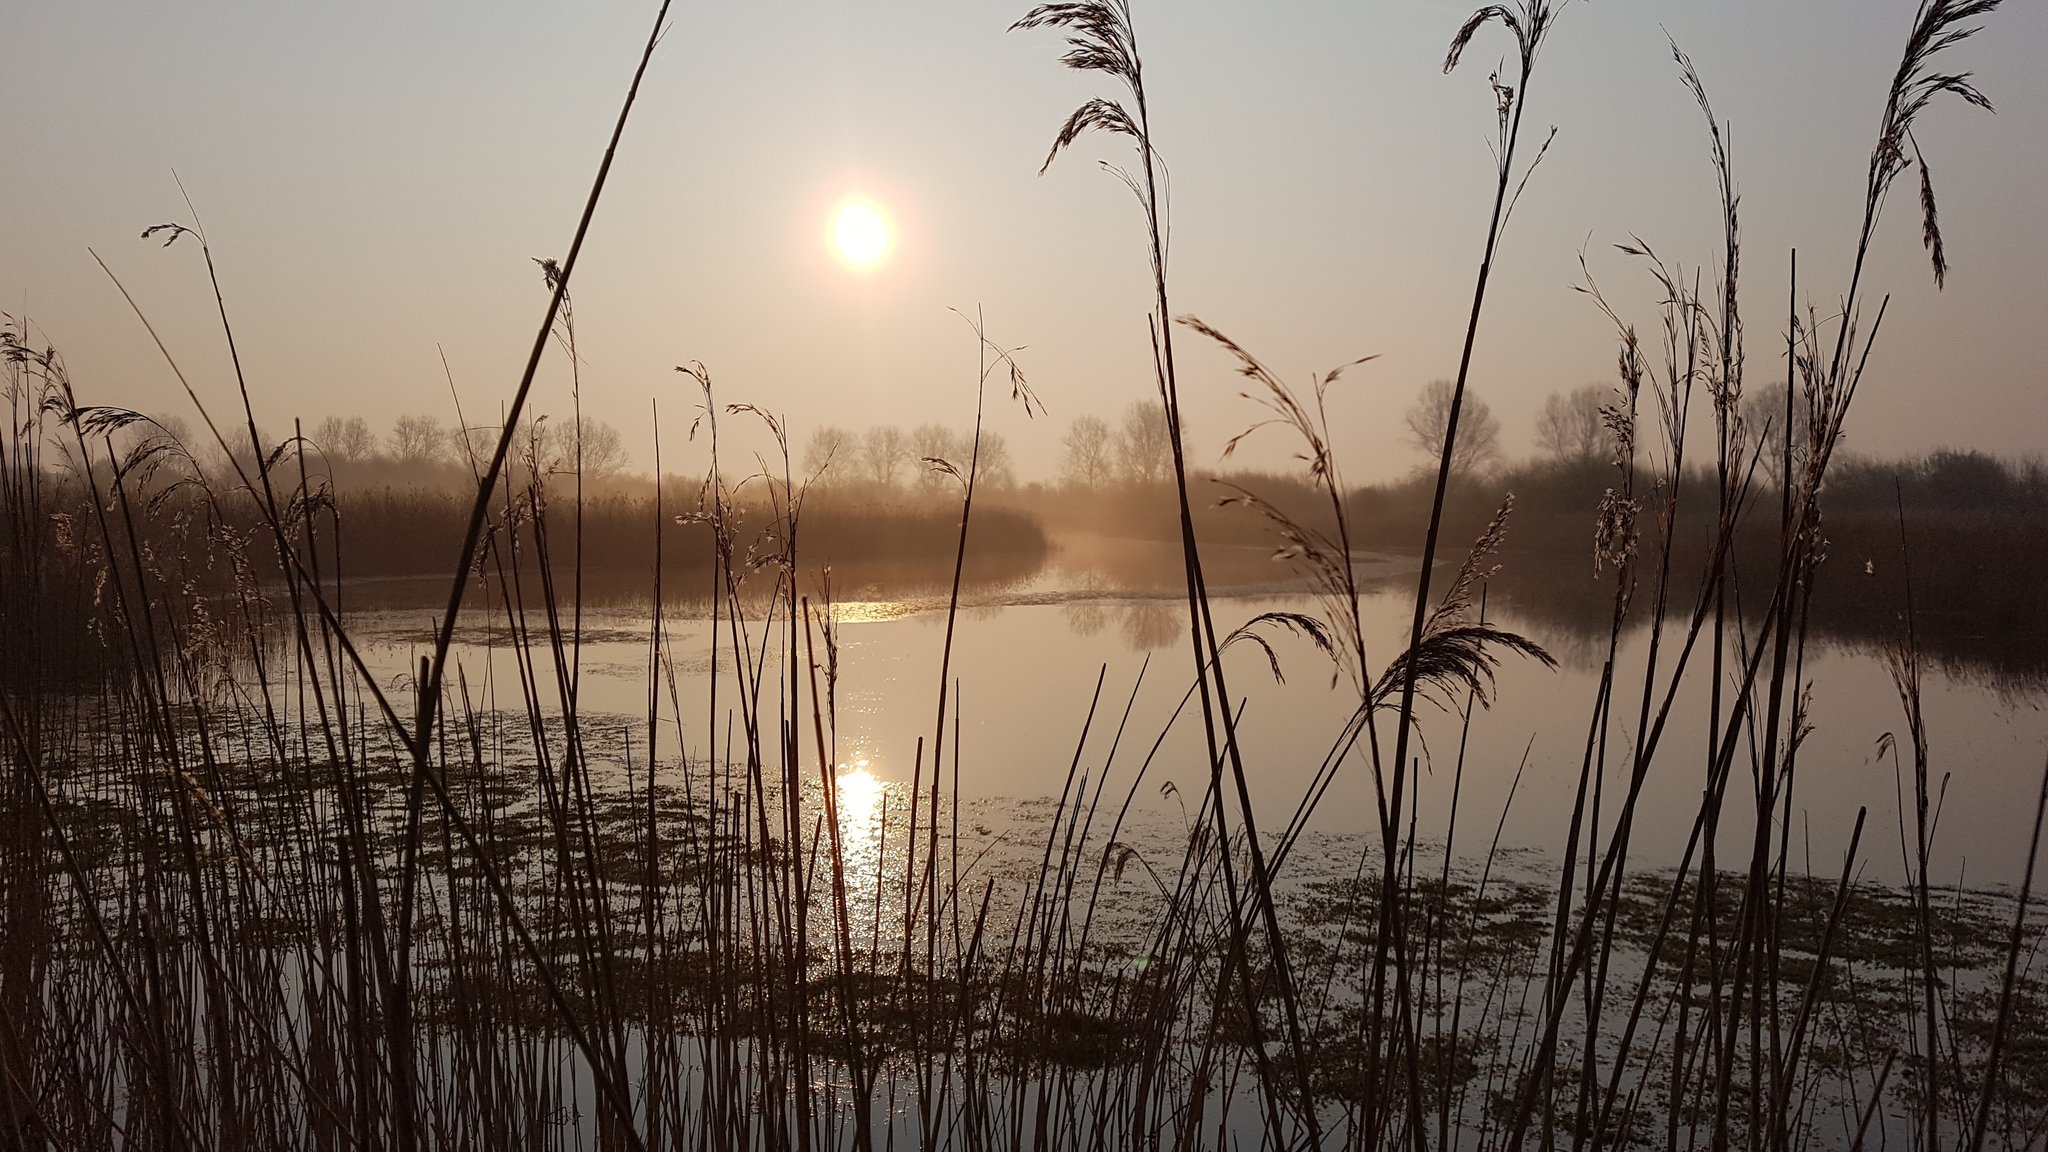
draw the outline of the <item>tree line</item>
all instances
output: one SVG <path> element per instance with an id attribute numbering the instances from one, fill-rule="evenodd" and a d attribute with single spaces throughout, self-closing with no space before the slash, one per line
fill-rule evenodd
<path id="1" fill-rule="evenodd" d="M 371 483 L 442 486 L 467 482 L 489 461 L 504 427 L 499 424 L 446 424 L 430 414 L 398 416 L 382 435 L 363 417 L 328 416 L 285 437 L 264 429 L 261 440 L 288 453 L 302 446 L 310 471 L 331 477 L 337 484 Z M 601 420 L 542 416 L 519 424 L 509 464 L 514 473 L 560 474 L 580 471 L 585 483 L 601 484 L 622 477 L 630 461 L 619 429 Z M 231 455 L 181 418 L 164 414 L 134 424 L 128 429 L 124 451 L 132 452 L 152 442 L 177 444 L 200 473 L 213 477 L 230 477 L 240 464 L 243 474 L 254 475 L 251 450 L 244 436 L 229 432 Z"/>
<path id="2" fill-rule="evenodd" d="M 1539 458 L 1563 465 L 1580 466 L 1611 461 L 1615 450 L 1610 425 L 1624 399 L 1619 389 L 1605 384 L 1594 383 L 1550 393 L 1537 416 L 1534 429 Z M 1781 478 L 1788 426 L 1792 429 L 1794 454 L 1806 438 L 1806 404 L 1787 404 L 1787 389 L 1781 381 L 1744 394 L 1737 409 L 1745 427 L 1763 431 L 1764 444 L 1758 466 L 1774 485 Z M 1453 454 L 1453 470 L 1469 478 L 1495 471 L 1506 461 L 1500 443 L 1501 425 L 1488 403 L 1468 386 Z M 1404 439 L 1431 462 L 1440 458 L 1454 393 L 1451 381 L 1442 379 L 1430 381 L 1404 416 Z"/>
<path id="3" fill-rule="evenodd" d="M 380 435 L 364 417 L 326 416 L 304 433 L 309 454 L 333 466 L 338 478 L 443 483 L 466 477 L 495 450 L 501 424 L 446 424 L 432 415 L 405 414 Z M 930 422 L 908 429 L 879 424 L 858 432 L 835 424 L 813 429 L 799 458 L 801 474 L 820 486 L 933 495 L 943 491 L 948 479 L 931 461 L 945 461 L 964 468 L 974 449 L 972 434 Z M 1154 401 L 1139 399 L 1128 404 L 1114 422 L 1092 414 L 1074 418 L 1061 440 L 1055 479 L 1064 488 L 1084 490 L 1161 483 L 1171 470 L 1171 440 L 1163 409 Z M 523 424 L 514 441 L 513 469 L 560 473 L 580 471 L 586 483 L 601 483 L 621 477 L 631 462 L 618 429 L 602 420 L 542 417 Z M 1534 425 L 1537 459 L 1572 466 L 1596 465 L 1612 458 L 1610 414 L 1623 398 L 1611 385 L 1593 383 L 1548 395 Z M 1787 426 L 1791 427 L 1794 462 L 1805 439 L 1805 404 L 1787 405 L 1785 385 L 1779 382 L 1744 394 L 1738 410 L 1746 427 L 1765 430 L 1758 473 L 1774 485 L 1782 478 Z M 1468 480 L 1496 472 L 1508 462 L 1501 444 L 1502 427 L 1485 398 L 1467 387 L 1452 468 Z M 1426 384 L 1403 416 L 1403 440 L 1429 461 L 1439 458 L 1451 408 L 1452 382 L 1440 378 Z M 994 491 L 1015 490 L 1021 482 L 1009 442 L 997 431 L 981 432 L 978 483 Z M 227 460 L 190 437 L 187 423 L 167 415 L 154 422 L 189 447 L 206 470 L 230 471 Z"/>
<path id="4" fill-rule="evenodd" d="M 325 417 L 306 434 L 311 446 L 332 461 L 347 465 L 380 463 L 422 468 L 444 465 L 468 466 L 488 459 L 502 433 L 502 425 L 479 424 L 445 425 L 434 416 L 409 414 L 397 417 L 387 435 L 379 437 L 363 417 Z M 579 469 L 587 480 L 602 481 L 623 472 L 629 460 L 619 431 L 607 422 L 577 417 L 561 420 L 543 416 L 531 422 L 523 421 L 513 443 L 519 461 L 549 472 Z"/>

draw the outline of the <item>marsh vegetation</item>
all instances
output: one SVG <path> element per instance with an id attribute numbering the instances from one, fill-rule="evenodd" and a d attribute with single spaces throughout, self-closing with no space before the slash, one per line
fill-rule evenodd
<path id="1" fill-rule="evenodd" d="M 689 448 L 656 437 L 656 479 L 636 488 L 617 468 L 617 438 L 575 412 L 551 427 L 526 410 L 541 360 L 576 348 L 569 284 L 638 91 L 637 72 L 569 248 L 541 266 L 549 304 L 500 420 L 453 438 L 408 416 L 385 447 L 349 423 L 267 437 L 238 377 L 240 407 L 184 429 L 83 400 L 57 349 L 11 317 L 0 485 L 0 1130 L 24 1147 L 1423 1148 L 2037 1147 L 2048 1138 L 2048 1052 L 2031 880 L 2048 780 L 2008 806 L 2027 864 L 1996 891 L 1947 883 L 1934 865 L 1949 774 L 1922 707 L 1927 679 L 1972 628 L 2022 637 L 1993 666 L 2038 674 L 2032 597 L 1917 556 L 1924 540 L 2024 560 L 2040 550 L 2041 478 L 1957 454 L 1882 475 L 1836 454 L 1887 306 L 1863 276 L 1898 178 L 1919 174 L 1922 242 L 1946 275 L 1937 212 L 1913 126 L 1930 101 L 1986 102 L 1950 61 L 1996 0 L 1929 0 L 1918 10 L 1869 161 L 1854 268 L 1823 314 L 1793 264 L 1779 347 L 1746 342 L 1735 161 L 1694 64 L 1674 48 L 1675 74 L 1699 102 L 1720 195 L 1724 244 L 1694 269 L 1630 243 L 1650 291 L 1642 305 L 1581 285 L 1615 328 L 1617 379 L 1545 412 L 1545 464 L 1490 463 L 1470 369 L 1514 203 L 1548 145 L 1522 125 L 1555 12 L 1546 0 L 1481 8 L 1450 39 L 1447 72 L 1478 37 L 1500 36 L 1494 186 L 1459 367 L 1410 431 L 1433 458 L 1413 482 L 1356 487 L 1332 448 L 1326 401 L 1346 367 L 1297 388 L 1218 327 L 1173 309 L 1165 206 L 1133 10 L 1122 0 L 1037 6 L 1016 27 L 1066 37 L 1065 63 L 1103 84 L 1059 129 L 1046 164 L 1098 129 L 1130 148 L 1116 172 L 1144 210 L 1156 394 L 1123 421 L 1070 428 L 1061 486 L 1020 485 L 996 429 L 1040 409 L 1019 354 L 976 318 L 962 330 L 972 428 L 831 432 L 733 400 L 692 362 Z M 1059 605 L 1119 611 L 1149 658 L 1133 678 L 1077 666 L 1085 710 L 1026 717 L 1058 786 L 999 803 L 976 776 L 978 711 L 1024 707 L 1026 660 L 1000 683 L 961 675 L 976 603 L 1000 602 L 1081 537 L 1150 541 L 1171 551 L 1165 598 L 1061 596 Z M 1871 641 L 1895 694 L 1896 882 L 1867 874 L 1889 812 L 1857 812 L 1833 855 L 1801 831 L 1822 630 Z M 1564 821 L 1543 851 L 1502 844 L 1523 775 L 1471 735 L 1518 669 L 1556 664 L 1545 622 L 1563 620 L 1592 676 L 1586 712 L 1568 717 Z M 902 748 L 857 739 L 848 631 L 909 601 L 939 631 Z M 1205 478 L 1185 452 L 1181 373 L 1198 358 L 1240 374 L 1255 437 L 1287 440 L 1298 476 Z M 1255 713 L 1280 678 L 1328 683 L 1335 713 L 1271 747 Z M 149 230 L 198 270 L 232 349 L 231 313 L 197 222 Z M 1745 391 L 1747 364 L 1780 358 L 1789 389 Z M 739 423 L 776 445 L 760 458 L 720 456 Z M 1689 806 L 1653 817 L 1641 805 L 1674 778 Z M 1498 806 L 1467 795 L 1481 772 L 1510 781 Z M 1146 692 L 1170 701 L 1163 723 L 1133 722 Z M 1229 595 L 1240 582 L 1285 590 L 1277 603 Z"/>

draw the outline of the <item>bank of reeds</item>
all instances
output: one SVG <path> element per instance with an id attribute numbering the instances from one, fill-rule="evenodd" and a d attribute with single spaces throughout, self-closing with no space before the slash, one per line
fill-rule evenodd
<path id="1" fill-rule="evenodd" d="M 1431 492 L 1411 629 L 1388 649 L 1361 624 L 1350 502 L 1323 408 L 1335 371 L 1301 395 L 1214 326 L 1174 317 L 1142 59 L 1126 2 L 1041 5 L 1019 22 L 1068 34 L 1066 62 L 1114 85 L 1067 120 L 1053 153 L 1097 127 L 1130 137 L 1150 241 L 1158 395 L 1172 432 L 1190 664 L 1115 684 L 1102 670 L 1060 794 L 1034 819 L 998 837 L 961 803 L 965 710 L 991 706 L 951 668 L 974 540 L 990 526 L 976 501 L 982 421 L 1036 402 L 1011 351 L 972 326 L 976 430 L 963 459 L 927 461 L 957 486 L 944 649 L 907 789 L 860 792 L 842 766 L 835 580 L 813 576 L 819 521 L 778 416 L 721 401 L 702 366 L 689 367 L 707 459 L 700 498 L 678 508 L 663 487 L 646 522 L 646 711 L 628 719 L 579 709 L 585 594 L 606 509 L 569 477 L 511 468 L 526 384 L 565 324 L 576 253 L 605 181 L 601 168 L 492 458 L 480 457 L 434 642 L 405 683 L 376 676 L 350 635 L 354 538 L 297 439 L 268 444 L 248 416 L 206 426 L 238 475 L 211 483 L 133 414 L 79 404 L 61 361 L 24 322 L 10 330 L 0 634 L 33 671 L 0 680 L 6 771 L 0 829 L 0 1122 L 15 1145 L 184 1147 L 1357 1148 L 2033 1146 L 2048 1133 L 2030 873 L 2015 902 L 1939 889 L 1928 868 L 1944 777 L 1920 708 L 1919 587 L 1902 584 L 1894 646 L 1904 891 L 1859 884 L 1865 818 L 1840 865 L 1794 857 L 1807 650 L 1837 444 L 1884 309 L 1866 303 L 1862 260 L 1929 98 L 1982 99 L 1939 61 L 1996 3 L 1931 1 L 1920 10 L 1883 119 L 1841 315 L 1788 314 L 1784 354 L 1806 430 L 1765 498 L 1755 479 L 1768 436 L 1743 422 L 1738 206 L 1727 143 L 1690 61 L 1676 61 L 1707 117 L 1726 240 L 1706 275 L 1628 245 L 1650 276 L 1652 336 L 1587 280 L 1618 335 L 1613 474 L 1590 518 L 1609 607 L 1601 685 L 1586 717 L 1573 816 L 1549 876 L 1518 874 L 1498 854 L 1502 813 L 1421 809 L 1421 704 L 1438 701 L 1467 727 L 1428 755 L 1462 782 L 1467 732 L 1502 660 L 1549 657 L 1487 618 L 1484 587 L 1513 515 L 1500 503 L 1449 575 L 1454 416 Z M 1180 424 L 1179 328 L 1221 347 L 1278 433 L 1299 439 L 1317 506 L 1307 512 L 1240 494 L 1279 534 L 1321 609 L 1234 620 L 1208 584 Z M 1305 635 L 1347 678 L 1357 702 L 1294 812 L 1255 813 L 1248 781 L 1265 751 L 1244 745 L 1228 673 L 1265 674 L 1274 631 Z M 1514 201 L 1533 166 L 1520 126 L 1553 11 L 1538 0 L 1481 9 L 1455 36 L 1447 66 L 1493 20 L 1514 38 L 1512 75 L 1496 75 L 1499 169 L 1457 382 L 1462 395 Z M 1134 700 L 1161 680 L 1203 735 L 1204 772 L 1165 854 L 1142 839 L 1137 797 L 1157 785 L 1163 734 L 1129 728 Z M 1696 774 L 1701 800 L 1678 870 L 1652 875 L 1631 867 L 1636 805 L 1651 772 Z M 1370 835 L 1339 871 L 1306 864 L 1332 778 L 1370 779 Z M 670 608 L 709 606 L 710 699 L 685 701 Z M 720 463 L 720 423 L 761 421 L 781 450 L 745 476 Z M 457 634 L 481 621 L 512 662 L 509 677 L 455 661 Z M 1707 680 L 1710 724 L 1695 740 L 1668 723 L 1681 688 Z M 1712 420 L 1711 484 L 1688 480 L 1688 422 Z M 1696 503 L 1712 526 L 1703 556 L 1676 550 Z M 53 500 L 52 444 L 79 499 Z M 1944 275 L 1930 191 L 1922 230 Z M 1641 625 L 1649 642 L 1625 661 L 1622 629 Z"/>

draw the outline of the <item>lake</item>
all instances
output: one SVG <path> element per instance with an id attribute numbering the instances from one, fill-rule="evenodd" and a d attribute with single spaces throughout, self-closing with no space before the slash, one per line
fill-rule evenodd
<path id="1" fill-rule="evenodd" d="M 1155 743 L 1159 746 L 1134 795 L 1138 810 L 1177 818 L 1206 782 L 1204 739 L 1197 705 L 1179 709 L 1194 679 L 1184 602 L 1159 590 L 1056 566 L 1020 583 L 977 590 L 957 620 L 952 656 L 963 799 L 996 805 L 1058 797 L 1074 764 L 1096 785 L 1122 795 Z M 1491 707 L 1475 709 L 1465 747 L 1457 851 L 1482 853 L 1520 772 L 1501 844 L 1556 855 L 1568 828 L 1607 639 L 1495 604 L 1489 617 L 1547 647 L 1561 666 L 1508 656 Z M 1933 774 L 1946 778 L 1935 840 L 1934 873 L 1943 883 L 2003 887 L 2019 883 L 2048 737 L 2048 692 L 1959 663 L 1925 670 L 1923 700 Z M 1794 865 L 1835 876 L 1859 806 L 1869 808 L 1860 875 L 1884 883 L 1903 879 L 1899 770 L 1910 812 L 1910 754 L 1901 705 L 1878 650 L 1817 637 L 1805 660 L 1811 733 L 1800 747 L 1790 843 Z M 827 734 L 842 772 L 872 779 L 877 796 L 908 797 L 921 740 L 932 740 L 947 620 L 943 595 L 896 594 L 871 586 L 830 606 L 837 639 L 836 726 Z M 1292 815 L 1357 703 L 1356 690 L 1308 640 L 1265 628 L 1286 683 L 1276 683 L 1265 655 L 1246 643 L 1225 656 L 1230 688 L 1242 703 L 1241 746 L 1262 834 L 1277 830 Z M 1706 772 L 1707 653 L 1690 667 L 1643 788 L 1631 866 L 1658 870 L 1680 862 Z M 623 762 L 635 740 L 643 757 L 649 697 L 649 609 L 612 602 L 584 610 L 577 690 L 582 715 L 615 717 L 628 740 L 592 748 L 595 759 Z M 662 702 L 665 764 L 681 750 L 701 760 L 711 716 L 713 636 L 707 612 L 680 608 L 665 615 Z M 519 660 L 501 609 L 468 609 L 455 656 L 483 707 L 521 710 Z M 1448 821 L 1463 722 L 1454 710 L 1423 706 L 1418 838 L 1440 844 Z M 352 631 L 381 679 L 398 684 L 431 646 L 432 609 L 384 608 L 351 614 Z M 1398 561 L 1376 558 L 1360 613 L 1372 661 L 1381 665 L 1406 634 L 1411 589 Z M 1608 743 L 1611 776 L 1625 774 L 1641 702 L 1647 630 L 1634 626 L 1623 635 Z M 1365 833 L 1375 824 L 1367 761 L 1354 753 L 1315 812 L 1311 826 L 1330 834 Z M 1217 628 L 1224 633 L 1264 612 L 1316 612 L 1315 598 L 1273 579 L 1216 597 Z M 1738 757 L 1719 840 L 1723 863 L 1745 859 L 1753 827 L 1747 754 Z M 754 636 L 768 701 L 789 678 L 777 645 Z M 733 708 L 732 639 L 722 622 L 718 645 L 721 726 Z M 560 705 L 544 656 L 537 690 L 546 708 Z M 812 640 L 822 694 L 827 659 L 822 634 Z M 1619 785 L 1610 779 L 1602 828 L 1612 823 Z M 1879 746 L 1884 733 L 1898 733 L 1903 762 Z M 809 669 L 798 668 L 799 691 L 809 700 Z M 1677 648 L 1667 635 L 1662 661 L 1667 670 Z M 1086 722 L 1101 677 L 1094 724 Z M 1589 581 L 1587 596 L 1612 595 Z"/>

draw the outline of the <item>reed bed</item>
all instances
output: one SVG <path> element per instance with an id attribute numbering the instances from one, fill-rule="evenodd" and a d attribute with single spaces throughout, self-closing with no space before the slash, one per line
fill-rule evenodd
<path id="1" fill-rule="evenodd" d="M 1915 166 L 1936 278 L 1947 272 L 1913 120 L 1934 97 L 1984 98 L 1943 62 L 1996 2 L 1925 3 L 1886 103 L 1841 313 L 1817 317 L 1788 285 L 1786 415 L 1775 491 L 1754 482 L 1769 430 L 1744 424 L 1739 219 L 1731 153 L 1692 62 L 1672 51 L 1706 118 L 1726 237 L 1709 268 L 1689 270 L 1631 242 L 1652 286 L 1648 337 L 1587 277 L 1586 295 L 1617 327 L 1612 486 L 1589 516 L 1612 619 L 1562 852 L 1536 864 L 1500 853 L 1501 813 L 1421 808 L 1421 718 L 1433 700 L 1466 727 L 1433 726 L 1435 771 L 1467 772 L 1465 737 L 1502 661 L 1550 656 L 1487 618 L 1484 599 L 1511 499 L 1456 566 L 1444 527 L 1459 403 L 1437 468 L 1409 632 L 1383 651 L 1361 622 L 1346 488 L 1325 413 L 1342 368 L 1301 394 L 1215 326 L 1171 312 L 1165 209 L 1133 13 L 1125 0 L 1040 5 L 1017 25 L 1067 35 L 1065 62 L 1113 85 L 1066 120 L 1047 162 L 1095 128 L 1128 138 L 1150 246 L 1157 395 L 1171 431 L 1190 663 L 1116 685 L 1100 670 L 1060 794 L 997 832 L 961 794 L 973 764 L 952 664 L 986 421 L 1038 402 L 1013 354 L 974 319 L 976 426 L 962 459 L 926 462 L 957 487 L 960 513 L 929 738 L 918 741 L 908 787 L 860 794 L 841 770 L 839 634 L 831 581 L 810 578 L 806 496 L 779 417 L 722 399 L 698 364 L 693 433 L 709 450 L 699 498 L 680 508 L 658 484 L 645 594 L 645 712 L 628 718 L 580 709 L 588 503 L 578 476 L 519 466 L 518 423 L 536 368 L 555 340 L 574 348 L 570 278 L 633 102 L 629 94 L 567 257 L 544 265 L 550 303 L 493 453 L 473 459 L 476 491 L 431 647 L 403 683 L 376 676 L 352 637 L 347 526 L 300 436 L 267 443 L 248 414 L 206 427 L 235 478 L 206 477 L 182 445 L 137 414 L 79 403 L 62 361 L 24 320 L 7 331 L 0 699 L 0 1129 L 19 1147 L 1185 1148 L 2034 1147 L 2048 1139 L 2048 1082 L 2031 864 L 2017 896 L 1941 890 L 1929 870 L 1945 776 L 1923 717 L 1910 581 L 1887 665 L 1898 688 L 1901 890 L 1862 883 L 1867 814 L 1841 862 L 1793 858 L 1808 629 L 1832 457 L 1884 314 L 1861 278 L 1892 183 Z M 1231 497 L 1268 520 L 1320 610 L 1260 613 L 1239 627 L 1208 589 L 1181 433 L 1183 333 L 1221 351 L 1263 413 L 1254 433 L 1295 437 L 1320 507 L 1309 520 L 1243 489 Z M 1292 813 L 1255 813 L 1232 676 L 1265 675 L 1284 631 L 1318 648 L 1357 701 Z M 1553 6 L 1486 6 L 1455 33 L 1445 69 L 1495 21 L 1514 41 L 1498 96 L 1497 181 L 1454 394 L 1462 398 L 1514 203 L 1546 146 L 1521 133 Z M 1650 772 L 1697 774 L 1702 798 L 1678 869 L 1631 866 L 1636 804 Z M 1173 692 L 1206 757 L 1177 822 L 1146 814 L 1165 735 L 1128 724 L 1142 690 Z M 680 690 L 672 609 L 687 600 L 708 617 L 714 672 L 708 701 Z M 782 450 L 749 472 L 720 461 L 720 423 L 759 421 Z M 1706 501 L 1713 533 L 1697 573 L 1673 572 L 1681 501 Z M 1707 681 L 1709 728 L 1689 744 L 1668 723 L 1679 691 Z M 1372 781 L 1370 822 L 1321 810 L 1340 773 Z M 459 663 L 455 638 L 480 634 L 512 659 L 509 678 Z M 1685 482 L 1695 415 L 1711 419 L 1712 485 Z M 669 565 L 665 533 L 698 539 L 695 563 Z M 1623 666 L 1623 627 L 1648 627 L 1640 666 Z M 168 229 L 172 240 L 214 261 L 196 222 Z M 1753 830 L 1745 851 L 1724 860 L 1722 822 Z"/>

